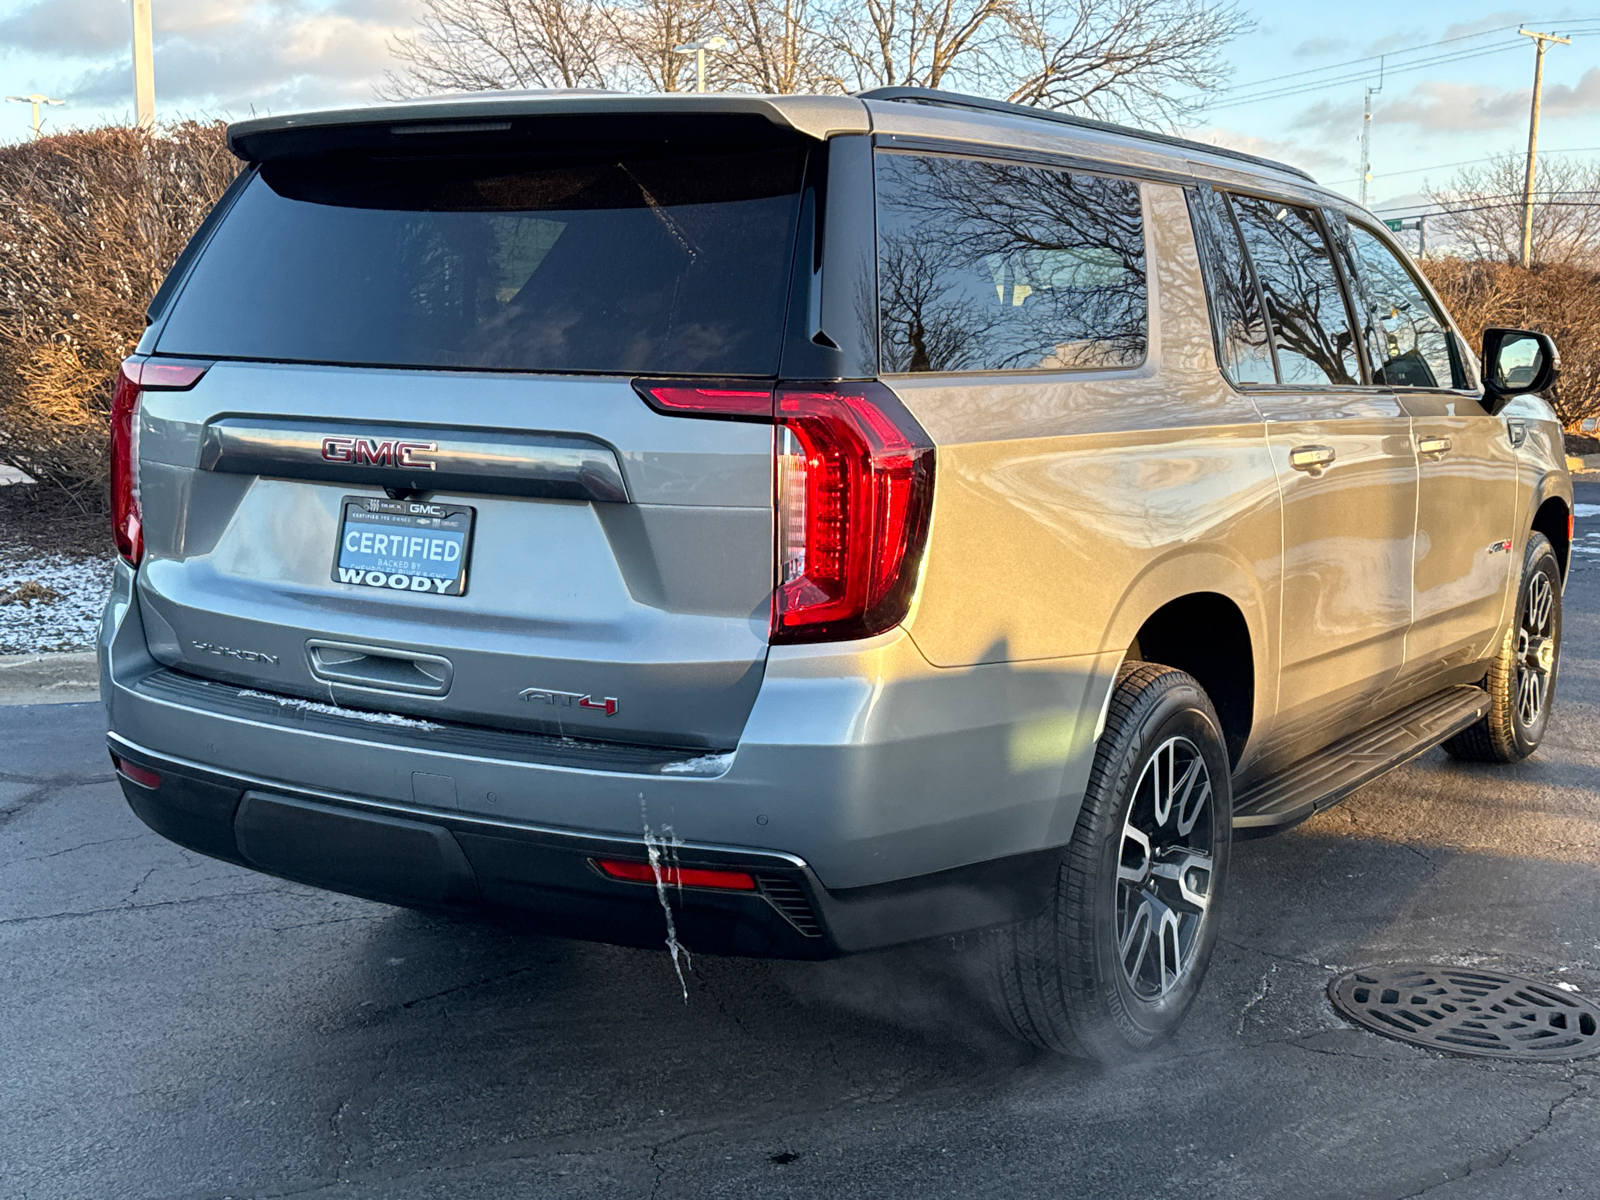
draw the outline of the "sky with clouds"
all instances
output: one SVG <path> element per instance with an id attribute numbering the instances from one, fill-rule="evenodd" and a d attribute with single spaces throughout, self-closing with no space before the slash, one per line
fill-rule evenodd
<path id="1" fill-rule="evenodd" d="M 1552 47 L 1546 59 L 1541 154 L 1600 161 L 1600 11 L 1567 5 L 1537 10 L 1449 0 L 1359 0 L 1299 5 L 1243 0 L 1257 27 L 1229 47 L 1235 86 L 1200 117 L 1189 135 L 1286 159 L 1352 195 L 1356 194 L 1364 80 L 1378 83 L 1378 63 L 1368 57 L 1385 53 L 1382 90 L 1374 95 L 1371 204 L 1399 211 L 1428 185 L 1445 186 L 1462 164 L 1525 149 L 1534 49 L 1514 32 L 1517 24 L 1573 34 L 1573 45 Z M 420 0 L 155 0 L 157 102 L 162 117 L 251 114 L 369 102 L 391 59 L 387 45 L 396 32 L 413 27 Z M 53 127 L 127 120 L 132 109 L 128 0 L 0 0 L 0 88 L 6 95 L 40 91 L 69 101 L 45 112 Z M 0 106 L 0 141 L 26 137 L 29 116 L 26 104 Z"/>

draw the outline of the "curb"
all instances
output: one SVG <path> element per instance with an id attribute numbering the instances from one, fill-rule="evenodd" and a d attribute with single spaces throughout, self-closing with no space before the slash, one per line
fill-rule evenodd
<path id="1" fill-rule="evenodd" d="M 1566 464 L 1569 472 L 1600 471 L 1600 453 L 1582 456 L 1566 455 Z"/>
<path id="2" fill-rule="evenodd" d="M 97 654 L 93 651 L 82 652 L 21 655 L 0 655 L 0 706 L 96 702 L 99 698 Z"/>

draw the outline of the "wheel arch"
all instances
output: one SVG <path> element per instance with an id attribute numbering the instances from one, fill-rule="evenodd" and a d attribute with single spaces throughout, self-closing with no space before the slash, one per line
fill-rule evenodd
<path id="1" fill-rule="evenodd" d="M 1566 498 L 1558 494 L 1544 496 L 1538 503 L 1531 522 L 1530 531 L 1544 534 L 1555 550 L 1564 583 L 1569 569 L 1571 552 L 1571 519 L 1574 509 Z"/>
<path id="2" fill-rule="evenodd" d="M 1107 631 L 1106 649 L 1126 647 L 1129 656 L 1178 668 L 1196 677 L 1216 707 L 1233 768 L 1239 768 L 1253 733 L 1264 726 L 1275 702 L 1275 656 L 1259 582 L 1246 565 L 1220 552 L 1177 554 L 1151 566 L 1130 586 Z"/>

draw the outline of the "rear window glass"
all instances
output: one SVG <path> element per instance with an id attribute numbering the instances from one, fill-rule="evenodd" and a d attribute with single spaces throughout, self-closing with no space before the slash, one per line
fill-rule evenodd
<path id="1" fill-rule="evenodd" d="M 667 157 L 608 158 L 587 161 L 432 159 L 268 163 L 240 195 L 184 285 L 158 343 L 161 353 L 270 360 L 539 371 L 772 375 L 778 368 L 804 151 L 786 148 Z"/>
<path id="2" fill-rule="evenodd" d="M 1057 169 L 939 156 L 880 154 L 875 162 L 878 213 L 881 362 L 886 372 L 1100 368 L 1138 365 L 1145 356 L 1148 315 L 1140 186 L 1133 181 Z"/>

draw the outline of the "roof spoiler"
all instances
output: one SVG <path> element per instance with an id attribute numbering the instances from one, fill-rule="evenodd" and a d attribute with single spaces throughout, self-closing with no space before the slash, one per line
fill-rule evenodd
<path id="1" fill-rule="evenodd" d="M 484 139 L 536 137 L 585 142 L 601 131 L 625 132 L 644 123 L 656 132 L 682 122 L 688 132 L 714 124 L 707 118 L 720 118 L 724 127 L 744 127 L 760 138 L 762 129 L 776 142 L 797 136 L 821 141 L 834 134 L 870 132 L 865 103 L 849 96 L 787 96 L 670 94 L 636 95 L 597 91 L 574 90 L 477 93 L 358 108 L 293 114 L 243 121 L 228 126 L 228 145 L 235 155 L 249 163 L 357 148 L 413 153 L 458 146 L 463 136 Z"/>

